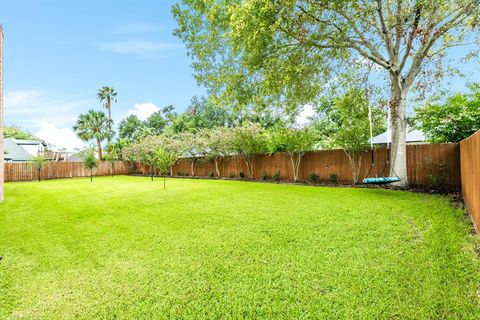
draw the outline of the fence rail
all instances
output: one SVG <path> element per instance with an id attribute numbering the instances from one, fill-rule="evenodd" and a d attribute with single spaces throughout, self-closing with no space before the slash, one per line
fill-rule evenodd
<path id="1" fill-rule="evenodd" d="M 66 178 L 85 177 L 90 175 L 90 170 L 86 168 L 81 162 L 49 162 L 40 172 L 40 177 L 42 180 Z M 24 181 L 30 181 L 38 179 L 38 170 L 30 163 L 6 163 L 4 168 L 5 178 L 5 182 Z M 102 160 L 97 168 L 93 169 L 93 175 L 97 176 L 112 175 L 112 167 L 110 163 Z M 115 174 L 129 174 L 128 163 L 121 161 L 117 161 L 114 166 L 115 170 Z"/>
<path id="2" fill-rule="evenodd" d="M 435 144 L 413 145 L 407 146 L 407 171 L 410 184 L 415 185 L 430 185 L 454 188 L 460 188 L 460 167 L 459 144 L 454 143 L 450 144 Z M 352 171 L 346 155 L 342 150 L 327 150 L 306 153 L 302 160 L 299 171 L 299 180 L 307 180 L 312 172 L 317 174 L 321 180 L 328 181 L 332 173 L 336 174 L 339 182 L 352 183 Z M 254 163 L 254 176 L 257 180 L 265 174 L 270 177 L 279 172 L 282 179 L 287 180 L 293 180 L 292 163 L 287 153 L 276 153 L 272 155 L 256 155 Z M 192 174 L 192 168 L 190 159 L 181 159 L 172 169 L 174 175 L 184 175 L 207 176 L 215 172 L 215 167 L 213 161 L 204 162 L 197 166 L 194 174 Z M 237 156 L 223 158 L 219 165 L 219 169 L 221 177 L 239 176 L 242 171 L 246 176 L 248 171 L 245 163 L 241 157 Z M 384 174 L 388 175 L 389 169 L 387 158 L 387 150 L 379 147 L 374 154 L 378 176 Z M 360 180 L 367 176 L 371 163 L 371 155 L 367 152 L 363 154 L 360 176 Z M 148 173 L 150 169 L 141 165 L 135 165 L 135 171 L 141 173 Z M 373 169 L 370 175 L 375 174 Z"/>
<path id="3" fill-rule="evenodd" d="M 427 145 L 411 145 L 407 147 L 407 159 L 408 175 L 410 183 L 416 185 L 437 185 L 453 187 L 460 187 L 460 149 L 458 144 L 431 144 Z M 339 182 L 350 183 L 352 179 L 351 167 L 345 154 L 342 150 L 307 152 L 302 160 L 299 172 L 299 180 L 307 180 L 311 173 L 317 174 L 321 180 L 329 180 L 330 174 L 335 173 Z M 264 173 L 270 178 L 278 171 L 283 180 L 293 180 L 292 164 L 287 153 L 277 153 L 272 155 L 256 155 L 254 166 L 254 176 L 259 180 Z M 41 170 L 40 175 L 42 180 L 51 179 L 82 177 L 89 176 L 90 172 L 81 162 L 51 162 Z M 38 173 L 31 163 L 7 163 L 5 167 L 5 181 L 29 181 L 38 179 Z M 246 176 L 248 171 L 245 162 L 238 156 L 232 156 L 222 159 L 219 166 L 221 177 L 233 176 L 238 177 L 242 171 Z M 127 162 L 118 161 L 115 165 L 115 174 L 142 173 L 149 173 L 149 168 L 138 164 L 133 166 Z M 387 164 L 387 149 L 379 148 L 375 152 L 376 167 L 379 175 L 388 173 L 389 168 Z M 173 174 L 187 174 L 192 175 L 190 159 L 182 159 L 172 167 Z M 214 163 L 209 161 L 199 164 L 195 171 L 195 176 L 207 176 L 215 171 Z M 103 160 L 97 168 L 92 171 L 95 176 L 109 175 L 112 173 L 110 164 Z M 360 176 L 361 180 L 367 175 L 371 164 L 370 155 L 367 151 L 363 156 Z"/>
<path id="4" fill-rule="evenodd" d="M 480 234 L 480 130 L 478 132 L 466 139 L 460 142 L 461 175 L 461 180 L 462 194 L 465 202 L 469 210 L 476 231 Z"/>

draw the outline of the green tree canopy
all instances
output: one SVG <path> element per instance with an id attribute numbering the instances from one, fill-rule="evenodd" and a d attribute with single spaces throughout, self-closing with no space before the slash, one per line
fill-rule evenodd
<path id="1" fill-rule="evenodd" d="M 480 84 L 475 84 L 470 87 L 470 93 L 458 93 L 451 96 L 443 103 L 428 103 L 423 107 L 415 109 L 415 115 L 414 120 L 418 129 L 424 132 L 429 141 L 436 143 L 454 142 L 458 142 L 468 137 L 480 129 Z"/>
<path id="2" fill-rule="evenodd" d="M 317 132 L 308 127 L 300 129 L 285 128 L 279 127 L 281 128 L 273 128 L 268 131 L 269 145 L 268 149 L 270 153 L 277 152 L 287 152 L 290 157 L 292 166 L 294 181 L 297 181 L 301 160 L 306 152 L 314 149 L 318 141 L 319 137 Z"/>
<path id="3" fill-rule="evenodd" d="M 343 95 L 334 99 L 332 103 L 327 106 L 332 109 L 328 114 L 333 116 L 335 129 L 331 133 L 332 135 L 329 140 L 329 147 L 343 149 L 349 160 L 352 170 L 353 181 L 357 184 L 361 167 L 361 161 L 364 151 L 368 149 L 370 145 L 369 106 L 363 91 L 356 88 L 349 90 Z M 372 112 L 372 128 L 380 128 L 385 121 L 379 110 L 372 107 L 372 110 L 377 110 L 377 112 Z"/>
<path id="4" fill-rule="evenodd" d="M 418 84 L 423 87 L 430 76 L 441 77 L 451 65 L 445 58 L 447 49 L 477 41 L 480 10 L 479 0 L 440 0 L 436 1 L 418 0 L 286 0 L 282 1 L 262 0 L 182 0 L 172 8 L 178 23 L 176 33 L 184 42 L 192 58 L 197 82 L 206 86 L 210 95 L 224 103 L 242 107 L 251 105 L 268 107 L 276 105 L 282 108 L 295 109 L 304 104 L 314 103 L 325 90 L 325 83 L 335 87 L 338 76 L 349 72 L 351 65 L 367 69 L 377 68 L 379 75 L 376 79 L 383 79 L 390 89 L 389 106 L 391 110 L 392 146 L 391 169 L 400 175 L 404 185 L 408 182 L 406 167 L 406 124 L 407 96 L 414 85 Z"/>
<path id="5" fill-rule="evenodd" d="M 119 136 L 121 139 L 134 140 L 138 135 L 138 134 L 145 126 L 144 122 L 139 119 L 136 115 L 130 115 L 123 119 L 122 119 L 119 125 Z"/>
<path id="6" fill-rule="evenodd" d="M 96 142 L 98 154 L 99 159 L 102 159 L 102 142 L 107 139 L 110 139 L 112 135 L 111 126 L 111 121 L 107 117 L 104 112 L 92 110 L 90 110 L 84 114 L 80 114 L 78 119 L 76 123 L 73 128 L 79 138 L 85 141 L 95 140 Z"/>
<path id="7" fill-rule="evenodd" d="M 93 178 L 93 169 L 97 167 L 99 162 L 95 155 L 95 149 L 91 148 L 81 151 L 80 155 L 82 159 L 83 163 L 86 168 L 90 169 L 90 179 L 92 182 Z"/>
<path id="8" fill-rule="evenodd" d="M 3 134 L 4 138 L 24 139 L 29 140 L 38 140 L 38 138 L 32 134 L 32 133 L 27 130 L 21 129 L 20 127 L 14 126 L 4 126 L 3 130 Z"/>
<path id="9" fill-rule="evenodd" d="M 257 154 L 265 153 L 267 150 L 267 143 L 265 131 L 257 123 L 245 122 L 244 123 L 232 129 L 232 137 L 231 150 L 236 153 L 242 156 L 247 166 L 249 176 L 252 180 L 254 177 L 254 168 L 255 158 Z"/>

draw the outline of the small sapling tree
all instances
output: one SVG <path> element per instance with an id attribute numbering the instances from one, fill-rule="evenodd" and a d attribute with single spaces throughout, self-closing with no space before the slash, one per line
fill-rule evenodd
<path id="1" fill-rule="evenodd" d="M 156 165 L 164 179 L 164 191 L 166 188 L 166 176 L 170 170 L 171 166 L 173 166 L 177 161 L 179 156 L 178 152 L 174 149 L 168 147 L 168 145 L 164 145 L 156 150 L 156 158 L 155 156 Z"/>
<path id="2" fill-rule="evenodd" d="M 37 171 L 37 175 L 39 183 L 41 180 L 41 170 L 47 165 L 48 161 L 48 160 L 41 156 L 37 156 L 32 159 L 32 164 Z"/>
<path id="3" fill-rule="evenodd" d="M 232 143 L 231 147 L 233 151 L 242 156 L 247 166 L 248 174 L 251 179 L 254 179 L 254 167 L 256 155 L 267 151 L 267 143 L 266 136 L 263 129 L 258 124 L 249 122 L 246 122 L 241 125 L 234 128 L 233 133 Z"/>
<path id="4" fill-rule="evenodd" d="M 287 128 L 272 128 L 269 132 L 268 136 L 269 138 L 269 153 L 280 152 L 287 152 L 291 161 L 294 181 L 297 181 L 300 165 L 305 152 L 313 150 L 318 140 L 318 136 L 314 130 L 310 128 L 297 129 Z"/>
<path id="5" fill-rule="evenodd" d="M 92 148 L 84 151 L 81 155 L 84 165 L 86 168 L 90 169 L 90 180 L 93 181 L 93 169 L 97 167 L 98 165 L 98 160 L 95 155 L 95 150 Z"/>
<path id="6" fill-rule="evenodd" d="M 209 160 L 213 161 L 215 166 L 215 173 L 217 177 L 220 177 L 219 165 L 223 158 L 229 154 L 229 149 L 232 144 L 232 129 L 223 127 L 219 127 L 217 128 L 200 130 L 197 135 L 199 140 L 204 142 L 202 142 L 205 148 L 205 157 Z"/>

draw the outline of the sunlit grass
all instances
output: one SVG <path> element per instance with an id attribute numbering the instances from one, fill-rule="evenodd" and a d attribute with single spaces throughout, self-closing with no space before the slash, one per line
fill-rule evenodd
<path id="1" fill-rule="evenodd" d="M 480 314 L 480 261 L 474 252 L 477 243 L 463 212 L 450 206 L 447 198 L 387 190 L 314 187 L 228 181 L 178 179 L 167 179 L 167 190 L 163 190 L 163 181 L 139 177 L 105 177 L 92 180 L 80 179 L 6 184 L 6 201 L 0 207 L 0 318 L 54 319 L 95 318 L 145 319 L 160 318 L 245 318 L 296 319 L 300 318 L 425 319 L 477 319 Z"/>

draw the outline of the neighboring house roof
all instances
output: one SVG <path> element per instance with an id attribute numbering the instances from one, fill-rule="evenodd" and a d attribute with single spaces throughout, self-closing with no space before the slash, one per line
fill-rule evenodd
<path id="1" fill-rule="evenodd" d="M 40 145 L 40 144 L 45 147 L 47 146 L 46 142 L 42 140 L 30 140 L 18 139 L 14 139 L 15 142 L 19 145 Z"/>
<path id="2" fill-rule="evenodd" d="M 23 148 L 18 144 L 17 145 L 16 139 L 8 138 L 7 137 L 4 141 L 4 148 L 8 155 L 8 157 L 11 161 L 18 162 L 23 162 L 32 160 L 32 155 Z"/>
<path id="3" fill-rule="evenodd" d="M 79 152 L 73 154 L 68 157 L 67 157 L 66 161 L 71 162 L 83 162 L 83 160 L 81 156 L 81 153 Z"/>
<path id="4" fill-rule="evenodd" d="M 406 142 L 408 143 L 412 143 L 425 142 L 426 140 L 424 133 L 418 130 L 413 129 L 408 132 L 407 133 L 406 138 Z M 387 132 L 378 135 L 373 138 L 373 144 L 385 144 L 392 141 L 389 140 L 391 140 L 388 136 Z"/>
<path id="5" fill-rule="evenodd" d="M 4 161 L 10 161 L 12 160 L 10 156 L 8 154 L 7 150 L 4 150 Z"/>

